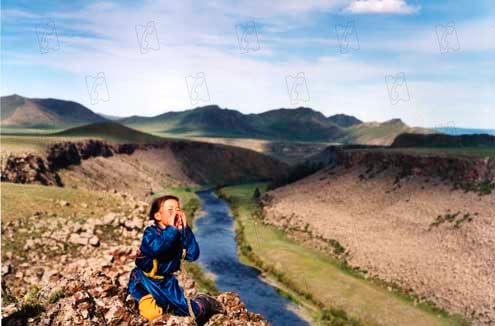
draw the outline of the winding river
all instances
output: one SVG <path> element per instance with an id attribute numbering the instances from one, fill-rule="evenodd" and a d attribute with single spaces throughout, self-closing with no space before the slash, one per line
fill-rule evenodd
<path id="1" fill-rule="evenodd" d="M 205 213 L 201 218 L 196 219 L 196 228 L 195 235 L 200 247 L 200 256 L 198 260 L 204 270 L 215 275 L 217 286 L 221 292 L 230 291 L 238 293 L 248 310 L 259 313 L 273 325 L 310 325 L 307 321 L 295 313 L 296 306 L 286 298 L 278 294 L 274 288 L 263 280 L 257 270 L 240 262 L 237 251 L 233 218 L 229 213 L 229 208 L 226 202 L 217 197 L 212 190 L 203 190 L 196 192 L 202 203 L 202 208 Z"/>

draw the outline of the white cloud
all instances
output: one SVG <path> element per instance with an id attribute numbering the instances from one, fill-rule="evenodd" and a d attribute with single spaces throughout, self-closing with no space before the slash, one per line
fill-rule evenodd
<path id="1" fill-rule="evenodd" d="M 345 11 L 356 14 L 411 14 L 419 11 L 419 6 L 415 7 L 407 4 L 405 0 L 355 0 L 345 8 Z"/>

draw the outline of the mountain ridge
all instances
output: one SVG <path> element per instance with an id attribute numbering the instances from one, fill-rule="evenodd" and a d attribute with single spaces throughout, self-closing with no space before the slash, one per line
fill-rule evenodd
<path id="1" fill-rule="evenodd" d="M 215 104 L 197 107 L 182 111 L 169 111 L 150 117 L 135 115 L 120 118 L 96 113 L 76 102 L 50 98 L 44 99 L 31 99 L 16 94 L 2 97 L 2 125 L 12 127 L 53 126 L 68 128 L 88 124 L 112 121 L 139 131 L 157 135 L 197 137 L 249 138 L 273 140 L 321 142 L 359 143 L 389 145 L 398 134 L 406 132 L 428 133 L 426 129 L 411 128 L 398 119 L 393 119 L 380 123 L 372 123 L 364 122 L 351 115 L 341 113 L 328 116 L 310 107 L 280 108 L 258 113 L 245 114 L 237 110 L 221 107 Z"/>

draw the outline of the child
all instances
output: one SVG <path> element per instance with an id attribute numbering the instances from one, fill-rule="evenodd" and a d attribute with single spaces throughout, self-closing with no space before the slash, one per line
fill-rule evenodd
<path id="1" fill-rule="evenodd" d="M 194 315 L 196 322 L 200 325 L 204 324 L 215 313 L 225 312 L 222 304 L 214 298 L 204 294 L 200 294 L 193 299 L 189 300 L 184 296 L 184 292 L 173 273 L 180 269 L 181 257 L 189 261 L 194 261 L 199 257 L 200 249 L 191 228 L 187 225 L 186 216 L 180 209 L 179 197 L 168 195 L 155 199 L 152 203 L 149 216 L 156 223 L 145 229 L 136 260 L 136 267 L 131 272 L 128 287 L 129 292 L 139 304 L 139 313 L 151 322 L 165 313 L 186 316 Z"/>

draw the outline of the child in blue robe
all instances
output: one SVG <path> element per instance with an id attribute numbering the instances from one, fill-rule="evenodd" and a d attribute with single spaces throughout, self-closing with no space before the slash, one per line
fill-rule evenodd
<path id="1" fill-rule="evenodd" d="M 166 313 L 181 316 L 190 316 L 194 314 L 197 324 L 202 325 L 215 313 L 225 312 L 222 304 L 211 296 L 200 294 L 188 301 L 174 274 L 180 269 L 181 257 L 190 262 L 198 259 L 200 252 L 198 244 L 194 235 L 186 220 L 185 214 L 180 210 L 179 198 L 169 195 L 155 199 L 150 210 L 150 219 L 154 220 L 156 224 L 146 227 L 136 259 L 136 266 L 131 272 L 128 287 L 128 291 L 139 304 L 140 314 L 150 321 L 155 319 Z"/>

